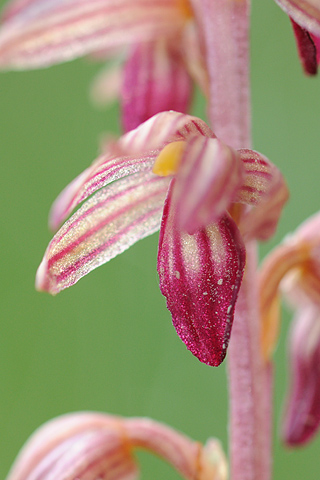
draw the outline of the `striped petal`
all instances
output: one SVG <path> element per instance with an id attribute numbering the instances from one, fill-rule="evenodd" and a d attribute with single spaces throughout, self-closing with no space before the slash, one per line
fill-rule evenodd
<path id="1" fill-rule="evenodd" d="M 151 173 L 141 173 L 124 178 L 114 183 L 107 188 L 103 189 L 88 200 L 64 225 L 57 233 L 49 245 L 37 274 L 36 284 L 37 288 L 55 294 L 77 282 L 80 278 L 99 266 L 121 253 L 139 240 L 159 230 L 162 208 L 169 180 L 155 176 Z"/>
<path id="2" fill-rule="evenodd" d="M 137 448 L 142 448 L 150 451 L 166 461 L 171 465 L 186 479 L 209 480 L 227 480 L 227 463 L 225 455 L 218 440 L 210 438 L 204 446 L 197 442 L 193 442 L 186 436 L 164 425 L 147 418 L 143 419 L 139 418 L 127 418 L 124 422 L 127 437 L 132 444 Z"/>
<path id="3" fill-rule="evenodd" d="M 277 341 L 279 328 L 280 314 L 279 294 L 283 293 L 295 309 L 300 309 L 313 304 L 320 304 L 320 230 L 320 217 L 319 212 L 308 219 L 292 234 L 287 236 L 283 244 L 278 246 L 267 256 L 262 265 L 260 276 L 260 309 L 262 321 L 262 348 L 264 356 L 267 360 L 273 352 Z"/>
<path id="4" fill-rule="evenodd" d="M 304 261 L 300 263 L 299 268 L 295 270 L 289 275 L 285 279 L 281 284 L 281 289 L 292 304 L 295 307 L 312 303 L 320 304 L 320 214 L 318 213 L 308 219 L 298 228 L 294 234 L 287 238 L 286 244 L 290 245 L 304 253 Z"/>
<path id="5" fill-rule="evenodd" d="M 225 215 L 219 222 L 198 231 L 193 235 L 189 235 L 177 228 L 175 220 L 175 210 L 171 207 L 172 190 L 171 186 L 165 205 L 161 227 L 158 258 L 158 271 L 160 279 L 160 288 L 167 301 L 167 306 L 172 315 L 173 322 L 178 334 L 192 353 L 201 361 L 209 365 L 218 366 L 223 360 L 225 356 L 233 320 L 234 309 L 245 266 L 245 252 L 241 237 L 235 224 L 230 217 Z"/>
<path id="6" fill-rule="evenodd" d="M 192 85 L 179 51 L 170 46 L 171 43 L 179 44 L 179 37 L 173 42 L 172 38 L 170 43 L 162 39 L 156 42 L 151 42 L 134 46 L 125 65 L 121 96 L 122 106 L 122 123 L 125 131 L 130 131 L 159 112 L 173 110 L 185 113 L 188 109 L 191 98 Z"/>
<path id="7" fill-rule="evenodd" d="M 92 194 L 109 183 L 128 175 L 143 171 L 149 171 L 162 148 L 167 144 L 174 141 L 187 139 L 195 135 L 213 137 L 214 135 L 207 125 L 198 118 L 175 112 L 162 112 L 120 138 L 117 142 L 111 145 L 106 153 L 100 157 L 82 174 L 67 187 L 57 199 L 51 210 L 49 224 L 55 230 L 60 224 L 72 211 L 76 206 Z"/>
<path id="8" fill-rule="evenodd" d="M 155 1 L 139 0 L 74 0 L 35 0 L 15 2 L 8 10 L 0 34 L 0 66 L 7 68 L 33 68 L 42 67 L 73 59 L 97 50 L 139 42 L 175 33 L 181 29 L 185 22 L 185 13 L 180 1 L 176 0 Z"/>
<path id="9" fill-rule="evenodd" d="M 236 201 L 242 203 L 255 207 L 246 211 L 240 221 L 239 227 L 242 234 L 252 238 L 256 238 L 260 240 L 266 240 L 271 237 L 274 233 L 284 205 L 288 199 L 289 193 L 284 179 L 277 167 L 261 154 L 252 150 L 246 149 L 240 149 L 239 153 L 245 169 L 245 181 L 238 193 Z"/>
<path id="10" fill-rule="evenodd" d="M 180 227 L 192 235 L 198 229 L 206 226 L 220 219 L 236 196 L 237 191 L 243 183 L 243 168 L 238 153 L 218 140 L 205 137 L 194 137 L 187 142 L 179 168 L 175 189 L 175 206 Z"/>
<path id="11" fill-rule="evenodd" d="M 227 480 L 227 465 L 225 456 L 219 442 L 214 439 L 210 439 L 205 446 L 192 440 L 183 434 L 165 425 L 147 418 L 128 418 L 88 412 L 80 412 L 59 417 L 42 426 L 29 440 L 22 450 L 6 480 L 103 480 L 132 480 L 138 478 L 138 469 L 132 457 L 133 451 L 141 448 L 159 456 L 173 467 L 187 480 L 196 478 L 200 480 Z"/>
<path id="12" fill-rule="evenodd" d="M 279 289 L 285 277 L 290 276 L 290 272 L 297 272 L 307 264 L 309 257 L 309 250 L 302 245 L 289 243 L 286 245 L 280 245 L 269 254 L 264 261 L 261 268 L 259 289 L 260 291 L 260 310 L 262 322 L 262 352 L 265 360 L 269 360 L 275 349 L 278 339 L 280 327 L 280 308 Z"/>
<path id="13" fill-rule="evenodd" d="M 78 478 L 84 480 L 94 480 L 101 478 L 108 480 L 133 480 L 139 477 L 137 468 L 124 439 L 121 428 L 121 422 L 119 418 L 98 414 L 84 413 L 63 416 L 44 425 L 31 437 L 20 453 L 6 480 L 71 480 Z"/>
<path id="14" fill-rule="evenodd" d="M 275 0 L 278 5 L 299 25 L 306 30 L 312 33 L 317 36 L 320 36 L 320 0 Z"/>
<path id="15" fill-rule="evenodd" d="M 319 304 L 299 311 L 292 327 L 290 342 L 290 357 L 291 383 L 288 397 L 283 430 L 283 437 L 285 442 L 291 446 L 298 446 L 307 443 L 315 434 L 319 428 L 320 424 L 320 315 Z"/>

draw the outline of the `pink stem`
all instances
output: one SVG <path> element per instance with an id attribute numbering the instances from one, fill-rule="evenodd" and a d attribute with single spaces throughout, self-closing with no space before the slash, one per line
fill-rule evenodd
<path id="1" fill-rule="evenodd" d="M 268 480 L 271 476 L 271 428 L 272 406 L 272 374 L 271 365 L 266 365 L 263 360 L 260 343 L 261 325 L 259 318 L 259 308 L 257 282 L 256 242 L 252 241 L 246 245 L 247 251 L 247 259 L 246 270 L 236 307 L 235 316 L 228 353 L 230 400 L 230 440 L 231 480 Z"/>
<path id="2" fill-rule="evenodd" d="M 249 0 L 192 0 L 194 11 L 203 36 L 203 45 L 209 77 L 209 100 L 208 113 L 212 128 L 216 135 L 227 144 L 235 148 L 250 147 L 251 141 L 251 120 L 250 97 L 249 70 L 249 22 L 250 4 Z"/>
<path id="3" fill-rule="evenodd" d="M 271 367 L 263 363 L 260 342 L 261 326 L 257 285 L 257 268 L 256 241 L 251 241 L 246 244 L 247 256 L 246 271 L 238 298 L 228 354 L 230 393 L 230 456 L 232 480 L 269 480 L 271 473 L 271 409 L 272 376 Z M 198 23 L 201 27 L 202 41 L 209 77 L 209 104 L 208 111 L 211 124 L 216 135 L 233 148 L 251 147 L 251 117 L 249 67 L 249 30 L 250 0 L 191 0 Z"/>

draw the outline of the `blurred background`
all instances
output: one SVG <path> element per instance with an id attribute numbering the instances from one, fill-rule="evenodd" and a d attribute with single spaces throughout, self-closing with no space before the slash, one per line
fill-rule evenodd
<path id="1" fill-rule="evenodd" d="M 54 298 L 34 290 L 34 275 L 51 236 L 47 226 L 47 215 L 52 202 L 65 185 L 92 162 L 98 153 L 98 145 L 103 132 L 119 133 L 118 107 L 115 103 L 109 110 L 98 110 L 90 103 L 88 89 L 94 76 L 104 66 L 84 59 L 39 71 L 0 74 L 1 227 L 0 418 L 0 479 L 5 477 L 18 451 L 31 433 L 48 419 L 67 412 L 82 410 L 94 410 L 130 416 L 149 416 L 169 424 L 198 440 L 204 441 L 210 436 L 218 436 L 227 449 L 227 392 L 225 364 L 216 370 L 203 365 L 190 354 L 176 335 L 158 287 L 156 268 L 157 234 L 143 241 Z M 252 29 L 252 88 L 254 148 L 262 152 L 278 165 L 287 179 L 292 198 L 285 210 L 275 239 L 261 248 L 261 256 L 311 214 L 319 210 L 319 172 L 320 78 L 304 78 L 297 56 L 289 20 L 272 0 L 253 2 Z M 318 478 L 320 437 L 307 447 L 296 451 L 285 449 L 278 440 L 284 397 L 287 385 L 286 337 L 291 315 L 286 310 L 276 358 L 274 449 L 274 479 Z M 139 454 L 142 465 L 142 479 L 176 479 L 180 477 L 159 460 Z M 203 117 L 203 102 L 198 94 L 193 112 Z"/>

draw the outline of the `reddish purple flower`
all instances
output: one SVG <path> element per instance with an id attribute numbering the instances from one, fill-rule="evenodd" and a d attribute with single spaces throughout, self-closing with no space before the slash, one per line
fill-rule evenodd
<path id="1" fill-rule="evenodd" d="M 88 412 L 64 415 L 49 422 L 36 431 L 26 444 L 20 453 L 6 480 L 135 480 L 139 478 L 139 470 L 133 455 L 135 449 L 143 449 L 158 456 L 170 464 L 185 480 L 227 480 L 227 462 L 219 442 L 214 439 L 209 439 L 205 446 L 164 425 L 147 418 L 128 418 Z"/>
<path id="2" fill-rule="evenodd" d="M 219 365 L 225 356 L 231 330 L 234 309 L 245 265 L 244 245 L 239 230 L 245 238 L 268 238 L 273 232 L 283 205 L 287 197 L 287 190 L 282 177 L 277 168 L 259 153 L 244 149 L 236 151 L 221 143 L 204 122 L 194 117 L 174 112 L 164 112 L 153 117 L 109 146 L 108 150 L 66 188 L 54 204 L 51 214 L 51 224 L 55 229 L 77 205 L 86 200 L 82 206 L 60 229 L 49 245 L 37 274 L 37 287 L 55 294 L 77 282 L 80 278 L 125 250 L 137 241 L 160 229 L 158 268 L 161 290 L 166 297 L 176 330 L 189 349 L 202 361 L 211 365 Z"/>
<path id="3" fill-rule="evenodd" d="M 320 215 L 316 214 L 308 220 L 291 236 L 286 239 L 283 245 L 276 248 L 267 258 L 263 266 L 261 276 L 261 309 L 263 321 L 263 349 L 265 358 L 269 359 L 276 343 L 279 327 L 279 292 L 283 293 L 296 310 L 295 319 L 291 328 L 289 353 L 290 357 L 291 383 L 287 403 L 283 433 L 284 439 L 288 445 L 299 445 L 304 443 L 314 436 L 320 425 L 320 257 Z"/>
<path id="4" fill-rule="evenodd" d="M 89 54 L 103 60 L 120 54 L 126 61 L 118 76 L 111 75 L 115 72 L 110 68 L 99 77 L 99 85 L 94 85 L 94 95 L 96 99 L 108 100 L 114 95 L 120 94 L 122 106 L 122 121 L 125 132 L 131 130 L 158 112 L 172 109 L 184 112 L 188 110 L 192 92 L 191 75 L 205 89 L 207 81 L 204 62 L 196 32 L 196 25 L 188 0 L 155 0 L 151 2 L 143 0 L 58 0 L 54 1 L 42 0 L 11 0 L 5 9 L 0 34 L 0 67 L 13 69 L 30 68 L 41 68 Z"/>
<path id="5" fill-rule="evenodd" d="M 282 9 L 288 14 L 292 24 L 300 59 L 303 67 L 306 74 L 313 75 L 317 73 L 319 61 L 320 61 L 320 0 L 275 0 Z"/>

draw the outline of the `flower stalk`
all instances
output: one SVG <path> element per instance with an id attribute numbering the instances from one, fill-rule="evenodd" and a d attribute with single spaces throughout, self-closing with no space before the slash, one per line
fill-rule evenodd
<path id="1" fill-rule="evenodd" d="M 271 368 L 264 363 L 260 349 L 261 326 L 259 319 L 259 301 L 257 287 L 257 251 L 256 240 L 245 240 L 246 250 L 246 268 L 236 307 L 228 358 L 230 399 L 230 467 L 232 480 L 270 480 L 271 472 Z M 199 2 L 193 2 L 196 13 L 203 26 L 204 44 L 210 87 L 208 112 L 211 123 L 219 138 L 235 148 L 251 146 L 251 113 L 249 67 L 249 28 L 250 2 L 246 0 L 216 1 L 203 0 Z"/>

